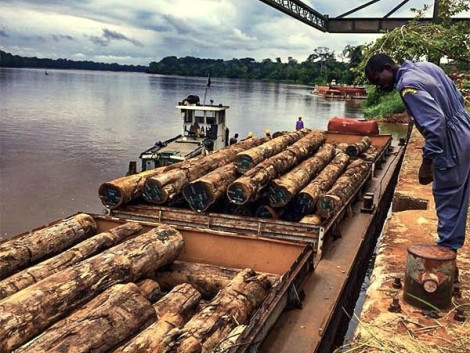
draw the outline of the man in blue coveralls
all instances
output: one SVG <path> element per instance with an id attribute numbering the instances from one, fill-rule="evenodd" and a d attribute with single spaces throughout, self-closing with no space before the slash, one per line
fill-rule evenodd
<path id="1" fill-rule="evenodd" d="M 395 85 L 409 113 L 412 117 L 417 128 L 425 140 L 422 163 L 419 172 L 419 183 L 425 185 L 433 182 L 433 192 L 438 220 L 437 230 L 438 234 L 437 244 L 443 246 L 455 252 L 464 245 L 466 224 L 470 191 L 470 115 L 465 109 L 464 98 L 456 88 L 453 82 L 440 67 L 431 63 L 405 61 L 400 67 L 390 57 L 384 54 L 376 54 L 370 58 L 365 68 L 365 74 L 370 83 L 382 90 L 392 91 Z"/>

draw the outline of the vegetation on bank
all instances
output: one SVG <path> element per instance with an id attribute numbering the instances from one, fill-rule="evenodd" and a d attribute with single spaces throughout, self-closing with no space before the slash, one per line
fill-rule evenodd
<path id="1" fill-rule="evenodd" d="M 99 63 L 91 61 L 76 61 L 65 59 L 54 59 L 31 57 L 23 57 L 9 53 L 0 50 L 0 67 L 23 68 L 44 68 L 67 69 L 89 70 L 112 71 L 142 72 L 146 72 L 148 66 L 130 65 L 121 65 L 114 63 L 109 64 L 107 63 Z"/>

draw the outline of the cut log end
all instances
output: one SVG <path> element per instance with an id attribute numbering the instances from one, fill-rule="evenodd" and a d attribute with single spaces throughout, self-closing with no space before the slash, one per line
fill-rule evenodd
<path id="1" fill-rule="evenodd" d="M 114 185 L 110 183 L 103 183 L 99 188 L 99 196 L 101 201 L 105 207 L 113 209 L 118 207 L 122 204 L 124 199 L 120 189 Z"/>
<path id="2" fill-rule="evenodd" d="M 293 208 L 294 212 L 300 214 L 305 215 L 314 211 L 315 207 L 316 200 L 312 198 L 312 196 L 307 193 L 300 192 L 297 196 L 294 203 L 293 204 Z"/>
<path id="3" fill-rule="evenodd" d="M 237 182 L 233 182 L 229 187 L 227 191 L 227 196 L 231 202 L 238 205 L 242 205 L 249 201 L 249 197 L 250 193 L 247 187 L 243 183 Z"/>
<path id="4" fill-rule="evenodd" d="M 144 186 L 143 195 L 145 200 L 152 203 L 160 204 L 164 203 L 169 200 L 168 199 L 168 195 L 158 183 L 154 181 L 150 178 L 146 182 Z"/>
<path id="5" fill-rule="evenodd" d="M 215 202 L 213 193 L 209 185 L 203 182 L 196 181 L 192 183 L 185 187 L 183 191 L 183 195 L 186 200 L 190 206 L 194 211 L 201 212 L 205 211 Z"/>
<path id="6" fill-rule="evenodd" d="M 331 216 L 335 211 L 337 207 L 341 204 L 341 199 L 338 197 L 334 195 L 326 195 L 324 196 L 318 200 L 317 205 L 317 214 L 323 218 L 327 218 Z"/>
<path id="7" fill-rule="evenodd" d="M 237 171 L 242 174 L 254 167 L 255 164 L 251 156 L 244 154 L 240 154 L 235 158 L 234 163 L 235 166 Z"/>
<path id="8" fill-rule="evenodd" d="M 286 187 L 279 185 L 272 184 L 269 189 L 269 202 L 270 206 L 275 207 L 281 207 L 286 206 L 291 199 L 293 195 L 292 194 Z"/>

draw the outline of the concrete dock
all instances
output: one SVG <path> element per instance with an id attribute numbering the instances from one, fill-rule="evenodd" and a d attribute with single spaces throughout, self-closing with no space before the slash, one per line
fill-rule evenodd
<path id="1" fill-rule="evenodd" d="M 385 225 L 377 250 L 377 254 L 363 308 L 359 316 L 352 319 L 358 321 L 353 341 L 341 349 L 342 352 L 451 352 L 470 352 L 470 252 L 470 219 L 466 230 L 467 240 L 465 246 L 458 251 L 457 263 L 460 273 L 460 296 L 453 296 L 451 309 L 445 311 L 425 310 L 414 307 L 403 301 L 403 288 L 395 289 L 392 284 L 398 276 L 404 284 L 407 250 L 410 245 L 418 243 L 434 244 L 437 238 L 436 226 L 437 222 L 431 185 L 420 185 L 417 181 L 424 139 L 414 128 L 409 139 L 393 200 L 392 211 Z M 388 311 L 393 298 L 397 298 L 402 310 L 397 313 Z M 464 316 L 459 322 L 454 318 L 458 308 Z"/>

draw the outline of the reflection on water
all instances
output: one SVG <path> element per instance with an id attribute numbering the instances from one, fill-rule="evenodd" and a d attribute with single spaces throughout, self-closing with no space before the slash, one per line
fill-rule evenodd
<path id="1" fill-rule="evenodd" d="M 158 141 L 180 134 L 182 126 L 176 106 L 177 102 L 191 94 L 198 94 L 203 101 L 206 78 L 180 77 L 126 73 L 61 70 L 49 70 L 46 76 L 43 70 L 23 69 L 0 69 L 0 119 L 1 221 L 0 235 L 6 237 L 81 211 L 101 213 L 103 209 L 96 193 L 101 183 L 125 175 L 129 160 L 136 160 L 141 152 Z M 268 128 L 273 132 L 280 130 L 293 130 L 298 116 L 302 116 L 306 127 L 326 129 L 328 119 L 333 116 L 360 118 L 362 114 L 360 101 L 344 101 L 326 100 L 309 94 L 311 87 L 300 85 L 213 78 L 205 100 L 230 106 L 227 120 L 232 134 L 237 132 L 243 137 L 250 131 L 259 136 Z"/>

